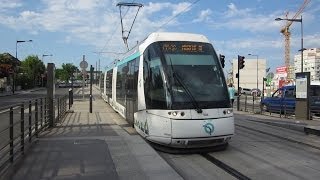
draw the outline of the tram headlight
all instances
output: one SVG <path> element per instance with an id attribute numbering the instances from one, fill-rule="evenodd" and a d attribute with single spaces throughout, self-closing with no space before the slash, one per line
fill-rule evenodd
<path id="1" fill-rule="evenodd" d="M 174 116 L 175 116 L 179 113 L 177 111 L 173 111 L 172 114 Z"/>
<path id="2" fill-rule="evenodd" d="M 226 113 L 229 114 L 231 114 L 233 111 L 233 109 L 227 109 Z"/>

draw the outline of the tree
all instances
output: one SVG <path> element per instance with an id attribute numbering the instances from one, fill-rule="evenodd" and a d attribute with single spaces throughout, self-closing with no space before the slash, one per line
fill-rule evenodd
<path id="1" fill-rule="evenodd" d="M 16 71 L 18 66 L 20 65 L 20 61 L 8 53 L 2 53 L 4 54 L 0 54 L 0 78 L 7 77 L 9 76 L 10 72 L 14 72 Z"/>
<path id="2" fill-rule="evenodd" d="M 68 64 L 62 64 L 62 68 L 58 69 L 56 69 L 55 74 L 57 79 L 61 79 L 60 80 L 68 82 L 73 75 L 74 71 L 75 73 L 77 69 L 78 68 L 71 63 L 66 63 Z"/>
<path id="3" fill-rule="evenodd" d="M 27 76 L 27 80 L 28 78 L 32 84 L 32 87 L 35 87 L 37 82 L 40 82 L 41 76 L 41 75 L 45 73 L 45 66 L 43 62 L 38 58 L 38 56 L 33 55 L 29 55 L 25 60 L 21 62 L 21 73 Z"/>

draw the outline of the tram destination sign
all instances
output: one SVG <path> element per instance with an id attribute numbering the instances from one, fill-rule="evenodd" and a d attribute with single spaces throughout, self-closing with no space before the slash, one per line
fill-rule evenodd
<path id="1" fill-rule="evenodd" d="M 162 48 L 163 52 L 168 53 L 204 53 L 207 45 L 205 43 L 191 42 L 164 42 L 166 43 L 162 43 Z"/>

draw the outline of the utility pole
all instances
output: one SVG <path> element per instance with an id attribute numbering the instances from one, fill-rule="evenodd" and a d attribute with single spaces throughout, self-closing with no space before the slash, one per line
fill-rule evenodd
<path id="1" fill-rule="evenodd" d="M 98 67 L 99 75 L 99 89 L 101 86 L 101 78 L 100 65 L 100 57 L 99 59 Z"/>
<path id="2" fill-rule="evenodd" d="M 241 110 L 240 109 L 240 96 L 241 92 L 240 87 L 239 81 L 240 83 L 240 70 L 239 66 L 240 68 L 239 57 L 238 55 L 238 59 L 237 63 L 238 61 L 237 72 L 236 76 L 237 80 L 237 91 L 238 89 L 237 98 L 237 111 Z"/>
<path id="3" fill-rule="evenodd" d="M 97 86 L 97 68 L 98 70 L 97 66 L 97 62 L 96 61 L 95 72 L 95 83 Z"/>
<path id="4" fill-rule="evenodd" d="M 89 110 L 91 114 L 92 112 L 92 88 L 93 74 L 93 69 L 94 69 L 92 65 L 90 67 L 90 103 L 89 107 L 90 105 Z"/>

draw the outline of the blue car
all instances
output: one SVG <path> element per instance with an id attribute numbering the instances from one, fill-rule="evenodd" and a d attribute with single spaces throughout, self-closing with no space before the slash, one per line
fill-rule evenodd
<path id="1" fill-rule="evenodd" d="M 275 112 L 284 113 L 294 113 L 295 109 L 295 98 L 296 100 L 295 93 L 295 86 L 284 86 L 280 88 L 275 92 L 273 93 L 272 97 L 268 97 L 262 100 L 261 103 L 262 109 L 265 111 Z"/>
<path id="2" fill-rule="evenodd" d="M 268 97 L 262 100 L 261 101 L 261 106 L 264 111 L 276 112 L 281 113 L 290 114 L 294 114 L 295 112 L 296 97 L 295 92 L 295 86 L 284 86 L 280 88 L 274 93 L 273 93 L 272 97 Z M 312 113 L 316 114 L 320 114 L 320 86 L 318 85 L 311 85 L 310 88 L 309 96 L 310 100 L 310 109 Z"/>

